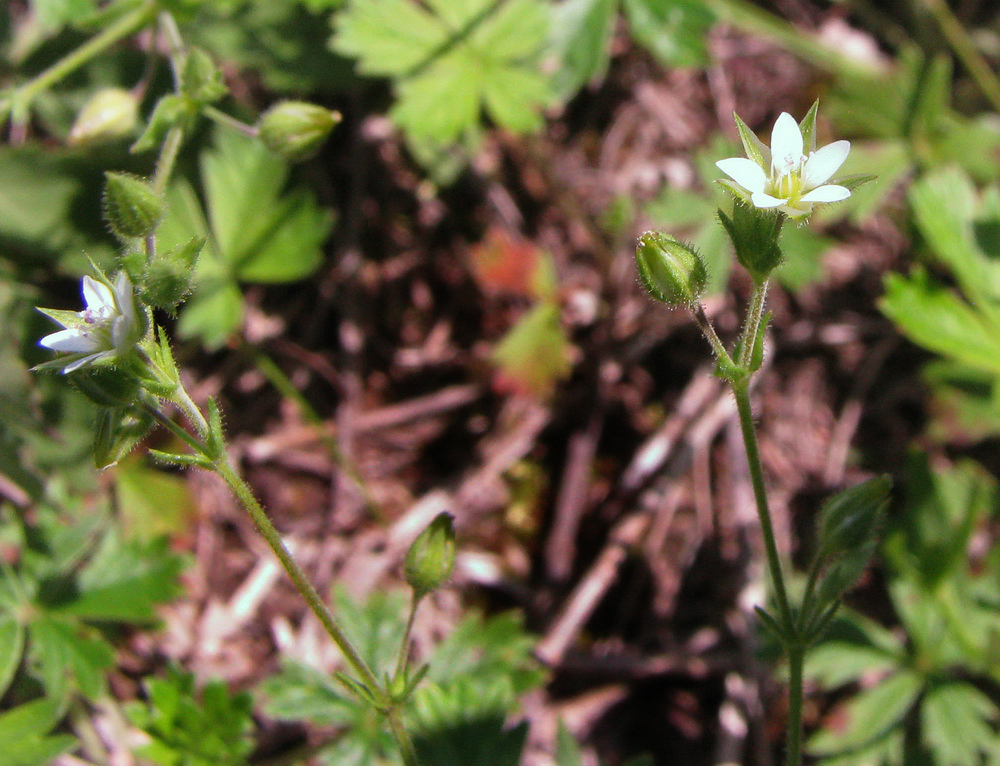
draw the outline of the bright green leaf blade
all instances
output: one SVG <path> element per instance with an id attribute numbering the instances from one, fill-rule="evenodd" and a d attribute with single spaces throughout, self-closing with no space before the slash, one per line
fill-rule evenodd
<path id="1" fill-rule="evenodd" d="M 707 61 L 706 43 L 708 31 L 715 18 L 705 3 L 694 0 L 624 0 L 624 8 L 633 37 L 664 65 L 690 67 L 704 65 Z"/>
<path id="2" fill-rule="evenodd" d="M 111 533 L 104 538 L 97 552 L 78 577 L 79 596 L 57 607 L 59 613 L 96 621 L 139 622 L 152 620 L 155 616 L 154 606 L 173 598 L 179 590 L 178 577 L 183 565 L 183 559 L 170 552 L 165 537 L 145 544 L 135 541 L 121 541 L 118 535 Z"/>
<path id="3" fill-rule="evenodd" d="M 976 688 L 967 683 L 951 682 L 932 688 L 925 696 L 921 709 L 924 738 L 934 751 L 937 760 L 950 766 L 979 766 L 983 755 L 991 752 L 994 736 L 988 721 L 996 718 L 998 711 L 992 700 Z"/>
<path id="4" fill-rule="evenodd" d="M 270 227 L 269 213 L 287 178 L 288 167 L 281 159 L 267 151 L 262 143 L 227 130 L 216 130 L 213 147 L 201 156 L 201 167 L 208 217 L 219 251 L 227 261 L 239 261 L 246 257 L 255 241 Z"/>
<path id="5" fill-rule="evenodd" d="M 39 23 L 48 30 L 56 31 L 67 25 L 71 26 L 83 20 L 88 16 L 94 14 L 96 10 L 95 0 L 31 0 L 31 7 Z"/>
<path id="6" fill-rule="evenodd" d="M 26 738 L 44 736 L 54 727 L 60 716 L 60 710 L 58 701 L 50 698 L 42 698 L 19 706 L 0 714 L 0 742 L 11 743 L 22 737 Z"/>
<path id="7" fill-rule="evenodd" d="M 832 757 L 838 753 L 864 749 L 876 745 L 901 725 L 905 716 L 918 697 L 923 683 L 919 676 L 910 672 L 899 672 L 883 680 L 877 685 L 857 695 L 844 705 L 842 713 L 838 718 L 843 721 L 836 731 L 827 729 L 820 732 L 809 741 L 809 752 L 821 758 Z"/>
<path id="8" fill-rule="evenodd" d="M 540 127 L 542 120 L 538 106 L 548 97 L 548 86 L 546 81 L 538 72 L 523 68 L 508 67 L 487 70 L 483 82 L 483 94 L 488 114 L 500 126 L 518 133 L 528 132 Z"/>
<path id="9" fill-rule="evenodd" d="M 181 475 L 150 468 L 144 460 L 128 460 L 119 463 L 115 473 L 116 490 L 125 534 L 138 540 L 147 542 L 163 535 L 176 534 L 185 530 L 193 519 L 195 511 L 186 479 Z"/>
<path id="10" fill-rule="evenodd" d="M 484 5 L 496 9 L 471 33 L 469 45 L 481 55 L 499 62 L 522 63 L 532 63 L 545 44 L 549 34 L 550 13 L 547 6 L 535 0 L 510 0 L 497 6 L 492 6 L 492 0 L 487 0 Z"/>
<path id="11" fill-rule="evenodd" d="M 93 632 L 83 626 L 52 617 L 43 617 L 33 622 L 29 629 L 29 653 L 40 668 L 40 674 L 47 693 L 58 700 L 71 691 L 70 682 L 75 681 L 76 686 L 84 696 L 94 700 L 103 692 L 105 684 L 104 670 L 113 664 L 114 654 L 111 646 Z"/>
<path id="12" fill-rule="evenodd" d="M 282 283 L 301 279 L 315 272 L 322 259 L 322 245 L 329 233 L 332 223 L 332 217 L 328 210 L 319 207 L 313 194 L 303 189 L 298 189 L 283 198 L 274 209 L 269 228 L 263 232 L 261 238 L 250 247 L 248 256 L 236 266 L 236 275 L 242 281 L 264 283 Z"/>
<path id="13" fill-rule="evenodd" d="M 984 255 L 977 246 L 972 224 L 977 204 L 975 191 L 967 176 L 955 167 L 949 167 L 924 176 L 912 185 L 909 196 L 917 226 L 936 256 L 951 268 L 965 291 L 972 299 L 981 296 L 1000 297 L 1000 282 L 993 283 L 991 277 L 1000 277 L 1000 273 L 989 269 Z"/>
<path id="14" fill-rule="evenodd" d="M 449 35 L 446 27 L 417 4 L 407 0 L 353 0 L 346 9 L 337 14 L 332 49 L 341 54 L 358 59 L 358 69 L 363 74 L 384 76 L 389 75 L 404 75 L 425 64 L 435 51 L 445 43 Z"/>
<path id="15" fill-rule="evenodd" d="M 404 81 L 399 87 L 399 99 L 390 115 L 397 124 L 412 134 L 449 142 L 457 140 L 466 129 L 478 124 L 480 109 L 480 92 L 483 85 L 483 73 L 481 64 L 473 59 L 468 61 L 461 53 L 454 53 L 441 59 L 420 75 Z"/>
<path id="16" fill-rule="evenodd" d="M 25 631 L 20 622 L 11 614 L 0 615 L 0 698 L 5 693 L 13 678 L 19 666 L 24 648 Z"/>
<path id="17" fill-rule="evenodd" d="M 568 355 L 569 344 L 561 324 L 558 304 L 546 301 L 538 304 L 518 321 L 508 332 L 493 351 L 492 358 L 501 371 L 500 385 L 541 397 L 549 395 L 558 381 L 568 375 L 571 368 Z"/>
<path id="18" fill-rule="evenodd" d="M 243 296 L 237 287 L 230 283 L 210 285 L 203 284 L 190 300 L 183 307 L 178 324 L 178 334 L 184 338 L 199 337 L 209 349 L 217 349 L 225 343 L 228 337 L 241 327 L 243 320 Z"/>
<path id="19" fill-rule="evenodd" d="M 908 278 L 897 274 L 887 275 L 885 282 L 886 292 L 879 305 L 881 310 L 894 321 L 903 333 L 913 341 L 933 351 L 979 369 L 1000 373 L 1000 329 L 974 307 L 960 299 L 952 292 L 935 284 L 921 271 Z"/>
<path id="20" fill-rule="evenodd" d="M 49 737 L 24 737 L 20 736 L 13 740 L 5 740 L 4 750 L 0 752 L 0 766 L 49 766 L 55 758 L 71 749 L 77 745 L 77 741 L 72 735 L 60 734 Z"/>
<path id="21" fill-rule="evenodd" d="M 553 8 L 552 41 L 550 51 L 555 54 L 560 64 L 554 76 L 553 88 L 562 98 L 566 98 L 583 86 L 604 77 L 610 60 L 610 48 L 615 18 L 619 0 L 566 0 Z"/>

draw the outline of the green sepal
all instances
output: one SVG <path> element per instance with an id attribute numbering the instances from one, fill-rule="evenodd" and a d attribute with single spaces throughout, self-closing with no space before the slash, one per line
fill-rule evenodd
<path id="1" fill-rule="evenodd" d="M 166 452 L 155 449 L 149 449 L 148 451 L 151 457 L 160 462 L 165 464 L 188 468 L 190 467 L 201 468 L 207 470 L 213 470 L 213 465 L 211 461 L 203 456 L 191 454 L 182 454 Z"/>
<path id="2" fill-rule="evenodd" d="M 181 75 L 181 91 L 194 102 L 202 105 L 216 102 L 228 93 L 228 89 L 217 66 L 209 55 L 202 48 L 192 47 L 188 52 Z"/>
<path id="3" fill-rule="evenodd" d="M 68 310 L 50 309 L 36 306 L 36 310 L 55 321 L 64 327 L 69 328 L 83 324 L 83 319 L 80 312 Z"/>
<path id="4" fill-rule="evenodd" d="M 135 403 L 139 395 L 142 382 L 133 365 L 112 363 L 101 364 L 97 363 L 79 369 L 68 377 L 73 385 L 93 402 L 101 407 L 128 407 Z"/>
<path id="5" fill-rule="evenodd" d="M 802 135 L 804 150 L 807 154 L 816 150 L 817 143 L 816 128 L 816 123 L 819 105 L 819 99 L 816 99 L 813 103 L 809 110 L 799 124 L 800 131 Z"/>
<path id="6" fill-rule="evenodd" d="M 771 154 L 770 150 L 734 111 L 734 118 L 739 136 L 747 158 L 759 165 L 766 173 L 771 161 Z"/>
<path id="7" fill-rule="evenodd" d="M 188 130 L 193 124 L 198 112 L 198 106 L 187 97 L 175 94 L 169 94 L 161 98 L 157 103 L 145 129 L 130 149 L 131 154 L 159 148 L 170 129 L 176 126 Z"/>
<path id="8" fill-rule="evenodd" d="M 146 237 L 154 232 L 165 212 L 164 201 L 144 178 L 126 173 L 105 172 L 106 183 L 102 200 L 104 217 L 116 235 L 124 239 Z"/>
<path id="9" fill-rule="evenodd" d="M 838 185 L 843 186 L 852 192 L 863 185 L 876 180 L 878 176 L 871 174 L 854 174 L 838 178 L 832 182 Z"/>
<path id="10" fill-rule="evenodd" d="M 848 552 L 875 539 L 888 503 L 892 482 L 889 476 L 879 476 L 840 492 L 825 502 L 820 510 L 819 547 L 818 556 L 834 556 Z"/>
<path id="11" fill-rule="evenodd" d="M 783 257 L 779 244 L 779 237 L 785 216 L 779 213 L 760 210 L 737 200 L 734 204 L 731 218 L 722 210 L 718 209 L 718 216 L 732 243 L 737 260 L 750 274 L 756 284 L 761 284 L 766 281 L 771 272 L 780 265 Z"/>
<path id="12" fill-rule="evenodd" d="M 204 237 L 195 237 L 164 252 L 157 252 L 145 269 L 141 291 L 141 295 L 147 304 L 165 311 L 172 316 L 176 313 L 176 308 L 191 293 L 195 264 L 206 241 Z"/>
<path id="13" fill-rule="evenodd" d="M 752 205 L 751 193 L 731 180 L 727 179 L 716 179 L 715 183 L 721 187 L 734 198 L 748 206 Z"/>

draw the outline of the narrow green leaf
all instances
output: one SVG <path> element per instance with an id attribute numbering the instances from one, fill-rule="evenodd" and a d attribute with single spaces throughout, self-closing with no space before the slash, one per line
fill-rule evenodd
<path id="1" fill-rule="evenodd" d="M 921 710 L 924 737 L 933 750 L 939 762 L 954 766 L 979 766 L 983 756 L 991 753 L 995 735 L 988 721 L 995 719 L 998 713 L 997 707 L 991 699 L 970 684 L 959 682 L 952 682 L 935 686 L 929 690 L 924 698 Z"/>
<path id="2" fill-rule="evenodd" d="M 567 0 L 553 7 L 552 42 L 551 49 L 558 58 L 560 65 L 554 77 L 554 88 L 561 97 L 567 97 L 583 86 L 604 77 L 610 58 L 610 45 L 619 0 Z"/>
<path id="3" fill-rule="evenodd" d="M 0 615 L 0 698 L 5 693 L 13 678 L 20 664 L 24 646 L 25 632 L 23 627 L 13 614 Z"/>

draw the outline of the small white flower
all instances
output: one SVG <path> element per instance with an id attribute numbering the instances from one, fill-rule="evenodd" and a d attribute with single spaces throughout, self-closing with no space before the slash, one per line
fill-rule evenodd
<path id="1" fill-rule="evenodd" d="M 132 284 L 126 273 L 121 271 L 114 285 L 85 276 L 82 281 L 82 291 L 86 308 L 80 312 L 39 309 L 65 328 L 39 340 L 39 345 L 71 355 L 59 360 L 64 374 L 105 359 L 110 359 L 129 351 L 144 335 L 144 320 L 137 308 Z"/>
<path id="2" fill-rule="evenodd" d="M 799 125 L 790 114 L 783 112 L 778 118 L 772 130 L 770 150 L 753 137 L 760 162 L 745 158 L 731 158 L 718 161 L 716 165 L 749 194 L 749 199 L 756 208 L 775 209 L 793 218 L 802 218 L 810 214 L 815 204 L 836 202 L 848 198 L 852 192 L 844 186 L 827 183 L 845 161 L 850 150 L 850 141 L 839 140 L 805 155 L 803 135 Z"/>

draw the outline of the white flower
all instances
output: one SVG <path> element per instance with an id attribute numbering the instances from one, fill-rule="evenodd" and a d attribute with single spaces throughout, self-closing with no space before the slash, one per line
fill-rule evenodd
<path id="1" fill-rule="evenodd" d="M 71 355 L 58 360 L 63 373 L 68 373 L 101 360 L 113 358 L 131 350 L 144 334 L 144 319 L 137 308 L 132 284 L 126 273 L 121 271 L 114 285 L 85 276 L 82 281 L 82 291 L 86 309 L 80 312 L 39 309 L 65 328 L 39 340 L 41 346 Z"/>
<path id="2" fill-rule="evenodd" d="M 793 218 L 802 218 L 811 214 L 814 204 L 836 202 L 848 198 L 852 192 L 844 186 L 826 183 L 842 165 L 850 150 L 850 141 L 839 140 L 805 155 L 803 135 L 799 125 L 790 114 L 783 112 L 778 118 L 772 130 L 770 150 L 747 131 L 742 131 L 745 145 L 748 138 L 754 143 L 746 148 L 751 158 L 755 153 L 759 159 L 731 158 L 718 161 L 716 165 L 749 194 L 749 200 L 756 208 L 777 210 Z M 815 144 L 815 131 L 810 129 L 811 143 Z"/>

